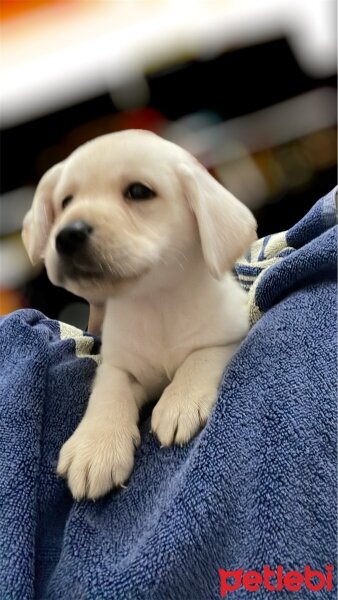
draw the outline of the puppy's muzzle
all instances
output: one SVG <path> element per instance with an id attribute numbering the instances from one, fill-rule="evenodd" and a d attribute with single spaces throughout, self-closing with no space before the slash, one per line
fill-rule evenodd
<path id="1" fill-rule="evenodd" d="M 57 252 L 62 256 L 73 256 L 80 251 L 83 251 L 88 243 L 91 234 L 93 229 L 90 225 L 83 221 L 78 220 L 68 224 L 60 231 L 56 237 L 55 243 Z"/>
<path id="2" fill-rule="evenodd" d="M 103 268 L 98 268 L 95 258 L 95 254 L 93 246 L 90 242 L 90 238 L 93 231 L 93 227 L 84 221 L 78 220 L 68 224 L 57 233 L 55 240 L 55 245 L 57 254 L 59 259 L 58 264 L 58 278 L 61 282 L 64 276 L 73 279 L 102 278 L 103 274 Z"/>

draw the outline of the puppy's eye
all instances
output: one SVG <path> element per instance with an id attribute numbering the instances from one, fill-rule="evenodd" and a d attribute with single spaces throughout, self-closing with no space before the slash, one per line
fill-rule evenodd
<path id="1" fill-rule="evenodd" d="M 62 202 L 62 208 L 65 209 L 68 204 L 72 201 L 73 197 L 74 196 L 70 195 L 66 197 L 65 197 Z"/>
<path id="2" fill-rule="evenodd" d="M 138 182 L 134 182 L 127 187 L 124 193 L 125 198 L 136 201 L 148 200 L 153 198 L 156 196 L 155 192 L 148 187 L 143 184 Z"/>

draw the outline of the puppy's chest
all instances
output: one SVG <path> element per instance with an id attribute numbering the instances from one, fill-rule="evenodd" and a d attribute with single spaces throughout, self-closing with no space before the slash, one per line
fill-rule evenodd
<path id="1" fill-rule="evenodd" d="M 171 381 L 177 369 L 191 352 L 202 345 L 205 338 L 205 334 L 202 327 L 193 326 L 182 314 L 176 319 L 169 322 L 161 312 L 138 312 L 131 313 L 116 310 L 107 315 L 104 326 L 104 339 L 103 352 L 114 365 L 129 372 L 152 394 L 157 394 Z"/>

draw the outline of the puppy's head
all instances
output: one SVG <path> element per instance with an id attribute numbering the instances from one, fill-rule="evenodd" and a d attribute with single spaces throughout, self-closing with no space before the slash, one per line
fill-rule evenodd
<path id="1" fill-rule="evenodd" d="M 23 240 L 32 262 L 45 261 L 48 274 L 52 282 L 88 299 L 92 302 L 101 301 L 121 289 L 134 285 L 147 275 L 162 273 L 189 264 L 189 257 L 202 255 L 212 275 L 219 279 L 255 237 L 255 221 L 250 211 L 226 190 L 190 155 L 179 147 L 148 132 L 131 130 L 100 137 L 80 147 L 70 157 L 47 172 L 38 185 L 31 210 L 25 217 L 23 229 Z"/>

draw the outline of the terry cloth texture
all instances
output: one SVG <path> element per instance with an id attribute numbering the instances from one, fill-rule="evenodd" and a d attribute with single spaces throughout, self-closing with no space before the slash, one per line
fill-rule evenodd
<path id="1" fill-rule="evenodd" d="M 335 564 L 336 546 L 336 272 L 337 244 L 335 192 L 320 200 L 303 220 L 288 231 L 256 242 L 247 257 L 237 264 L 238 277 L 249 293 L 252 328 L 225 372 L 214 412 L 204 430 L 188 446 L 161 449 L 149 430 L 149 419 L 141 422 L 142 442 L 136 454 L 135 469 L 126 489 L 115 490 L 97 502 L 73 502 L 65 482 L 54 475 L 59 449 L 76 427 L 84 412 L 99 355 L 98 339 L 47 318 L 35 310 L 20 310 L 0 320 L 1 357 L 0 422 L 0 600 L 213 600 L 221 597 L 218 569 L 262 571 L 263 565 L 303 571 L 306 564 L 323 571 L 326 565 Z M 271 594 L 262 588 L 254 594 L 241 588 L 227 598 L 267 600 Z M 325 589 L 314 593 L 303 588 L 296 597 L 322 600 L 336 596 Z M 277 598 L 289 598 L 290 592 L 280 591 Z"/>

